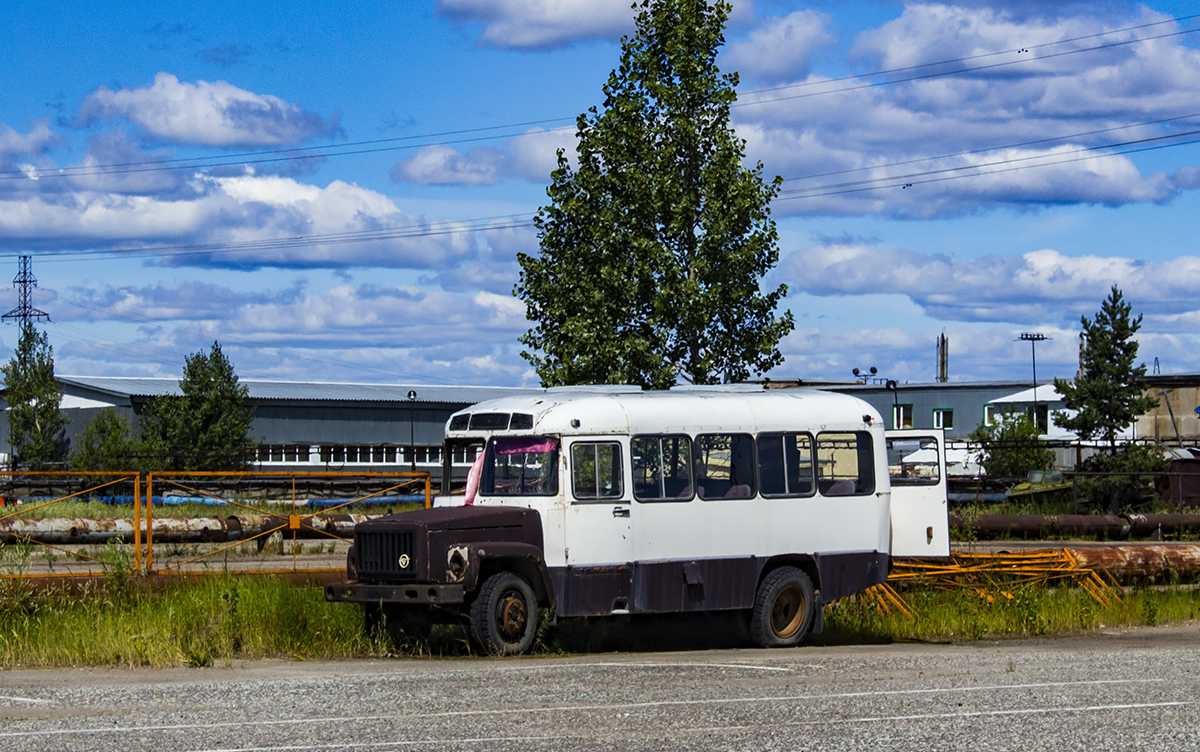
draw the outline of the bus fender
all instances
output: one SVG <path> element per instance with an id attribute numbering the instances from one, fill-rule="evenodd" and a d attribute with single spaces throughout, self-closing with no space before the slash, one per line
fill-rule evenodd
<path id="1" fill-rule="evenodd" d="M 521 575 L 527 579 L 537 595 L 539 602 L 551 607 L 555 604 L 554 594 L 541 548 L 528 543 L 518 542 L 483 542 L 466 545 L 466 568 L 461 579 L 466 591 L 474 591 L 484 579 L 497 572 L 507 570 Z"/>

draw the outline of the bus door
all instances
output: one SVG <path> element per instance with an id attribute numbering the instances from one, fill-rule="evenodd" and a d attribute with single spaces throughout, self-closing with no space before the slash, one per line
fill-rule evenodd
<path id="1" fill-rule="evenodd" d="M 944 435 L 940 430 L 908 430 L 885 431 L 891 491 L 890 509 L 891 525 L 891 555 L 895 557 L 949 557 L 947 488 Z"/>
<path id="2" fill-rule="evenodd" d="M 632 492 L 628 483 L 624 457 L 628 457 L 628 438 L 606 436 L 602 437 L 572 437 L 565 442 L 569 480 L 566 496 L 564 528 L 565 559 L 571 573 L 562 606 L 563 615 L 596 615 L 627 611 L 629 601 L 632 545 L 630 534 Z"/>

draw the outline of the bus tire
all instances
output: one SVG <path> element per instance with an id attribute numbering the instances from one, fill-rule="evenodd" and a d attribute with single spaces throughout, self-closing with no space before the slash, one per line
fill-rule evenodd
<path id="1" fill-rule="evenodd" d="M 813 585 L 807 574 L 795 567 L 785 566 L 772 571 L 765 577 L 756 594 L 750 625 L 750 637 L 755 644 L 761 647 L 791 647 L 800 644 L 807 635 L 813 623 L 815 598 Z"/>
<path id="2" fill-rule="evenodd" d="M 529 651 L 535 639 L 539 615 L 537 598 L 532 587 L 525 578 L 512 572 L 504 571 L 491 576 L 484 582 L 470 608 L 472 636 L 484 652 L 495 655 L 519 655 Z"/>

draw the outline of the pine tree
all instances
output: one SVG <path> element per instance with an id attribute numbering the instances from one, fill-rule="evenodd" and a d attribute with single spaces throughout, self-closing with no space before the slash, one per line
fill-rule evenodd
<path id="1" fill-rule="evenodd" d="M 1142 381 L 1146 374 L 1146 365 L 1137 363 L 1138 345 L 1134 336 L 1141 326 L 1142 316 L 1131 317 L 1131 304 L 1124 301 L 1121 291 L 1114 285 L 1094 319 L 1081 318 L 1084 337 L 1080 373 L 1074 381 L 1055 379 L 1055 387 L 1070 412 L 1055 412 L 1055 422 L 1086 440 L 1098 439 L 1108 444 L 1109 454 L 1116 454 L 1118 435 L 1140 415 L 1155 407 L 1158 399 L 1146 394 Z"/>
<path id="2" fill-rule="evenodd" d="M 776 318 L 775 309 L 787 290 L 783 285 L 764 293 L 760 279 L 778 262 L 777 233 L 768 208 L 782 181 L 762 182 L 762 165 L 744 168 L 745 143 L 729 126 L 729 108 L 736 98 L 737 74 L 721 74 L 715 63 L 730 5 L 706 0 L 647 0 L 640 5 L 635 36 L 623 38 L 621 62 L 603 87 L 603 111 L 594 107 L 577 118 L 577 169 L 560 149 L 548 194 L 552 202 L 537 213 L 541 253 L 517 256 L 523 271 L 513 293 L 524 301 L 533 327 L 520 339 L 543 384 L 628 383 L 664 389 L 680 379 L 694 383 L 737 382 L 783 362 L 776 344 L 795 326 L 790 311 Z"/>
<path id="3" fill-rule="evenodd" d="M 133 437 L 129 421 L 114 408 L 103 408 L 91 419 L 75 439 L 70 459 L 71 469 L 85 471 L 102 471 L 109 470 L 123 472 L 137 471 L 140 467 L 138 442 Z"/>
<path id="4" fill-rule="evenodd" d="M 232 365 L 222 352 L 219 343 L 214 342 L 209 353 L 198 352 L 186 357 L 183 376 L 179 382 L 181 394 L 156 397 L 149 402 L 142 416 L 142 452 L 150 470 L 213 471 L 245 469 L 252 461 L 257 443 L 250 435 L 253 409 L 246 404 L 248 389 L 240 384 Z"/>
<path id="5" fill-rule="evenodd" d="M 60 410 L 62 391 L 55 378 L 52 349 L 44 332 L 38 332 L 30 323 L 23 323 L 16 351 L 12 359 L 0 368 L 4 378 L 4 399 L 8 409 L 8 439 L 10 450 L 10 462 L 13 468 L 39 470 L 61 463 L 66 459 L 69 443 L 65 435 L 66 421 Z"/>

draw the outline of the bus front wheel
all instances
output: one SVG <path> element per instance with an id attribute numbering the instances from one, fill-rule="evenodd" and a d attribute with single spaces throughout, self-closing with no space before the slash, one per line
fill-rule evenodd
<path id="1" fill-rule="evenodd" d="M 470 615 L 473 637 L 486 653 L 498 655 L 518 655 L 528 652 L 534 641 L 538 624 L 538 603 L 533 589 L 526 579 L 515 573 L 506 571 L 495 574 L 485 581 L 470 608 Z"/>
<path id="2" fill-rule="evenodd" d="M 807 574 L 795 567 L 785 566 L 772 571 L 765 577 L 756 594 L 750 625 L 750 636 L 753 642 L 761 647 L 789 647 L 799 645 L 807 635 L 813 623 L 815 599 L 813 585 Z"/>

